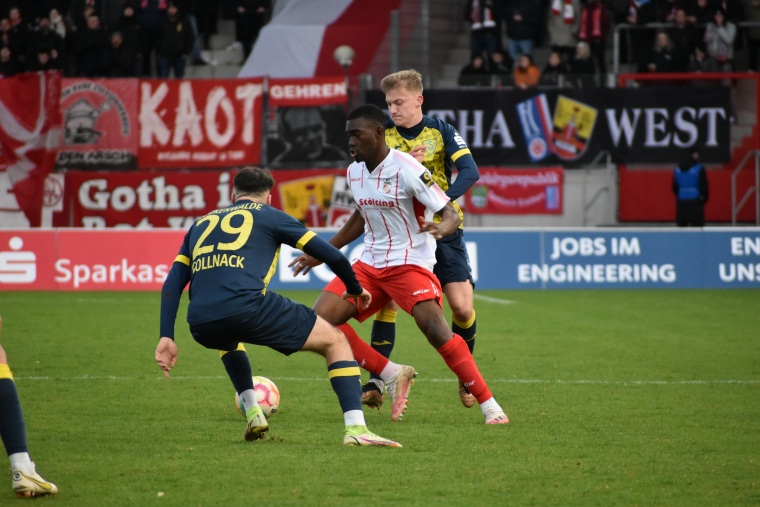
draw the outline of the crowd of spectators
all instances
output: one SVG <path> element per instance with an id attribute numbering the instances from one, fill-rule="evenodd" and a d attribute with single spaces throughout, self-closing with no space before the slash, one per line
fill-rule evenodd
<path id="1" fill-rule="evenodd" d="M 184 77 L 186 64 L 205 65 L 212 63 L 203 58 L 200 47 L 209 48 L 210 38 L 215 32 L 219 15 L 236 20 L 237 38 L 245 54 L 249 53 L 261 27 L 266 23 L 271 12 L 271 0 L 133 0 L 0 0 L 0 77 L 8 77 L 21 72 L 54 69 L 60 70 L 67 76 L 92 77 Z"/>
<path id="2" fill-rule="evenodd" d="M 746 48 L 746 70 L 758 71 L 760 48 L 760 0 L 467 0 L 464 16 L 471 33 L 471 60 L 460 72 L 459 84 L 465 86 L 513 86 L 521 88 L 536 86 L 552 86 L 586 88 L 605 85 L 611 56 L 612 35 L 616 25 L 629 25 L 620 32 L 620 62 L 629 64 L 640 73 L 727 72 L 738 70 L 735 55 Z M 547 48 L 540 54 L 549 54 L 544 61 L 534 61 L 537 48 Z M 494 57 L 501 62 L 496 67 Z"/>

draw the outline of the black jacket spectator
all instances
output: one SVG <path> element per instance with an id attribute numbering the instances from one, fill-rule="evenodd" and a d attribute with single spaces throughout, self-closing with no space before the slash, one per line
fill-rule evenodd
<path id="1" fill-rule="evenodd" d="M 558 50 L 552 52 L 547 63 L 542 71 L 540 84 L 544 86 L 563 86 L 570 73 L 570 67 L 563 61 L 561 52 Z"/>
<path id="2" fill-rule="evenodd" d="M 137 22 L 140 27 L 140 43 L 139 52 L 142 59 L 143 75 L 147 76 L 151 76 L 151 63 L 153 54 L 157 43 L 159 27 L 162 19 L 165 15 L 168 4 L 168 0 L 139 0 L 135 7 L 137 7 L 136 14 Z"/>
<path id="3" fill-rule="evenodd" d="M 122 44 L 126 46 L 137 56 L 140 52 L 140 46 L 141 28 L 138 22 L 134 8 L 130 5 L 126 5 L 123 10 L 122 16 L 112 32 L 119 32 L 122 36 L 123 40 Z"/>
<path id="4" fill-rule="evenodd" d="M 24 69 L 21 63 L 13 56 L 9 46 L 3 46 L 0 50 L 0 76 L 5 77 L 10 77 L 24 72 Z"/>
<path id="5" fill-rule="evenodd" d="M 159 24 L 159 29 L 156 47 L 156 54 L 160 57 L 169 58 L 171 59 L 187 55 L 191 52 L 194 41 L 194 35 L 188 19 L 180 10 L 177 15 L 173 17 L 168 13 L 164 16 Z"/>
<path id="6" fill-rule="evenodd" d="M 670 37 L 673 44 L 674 60 L 674 70 L 677 72 L 683 72 L 687 71 L 690 57 L 699 39 L 699 33 L 696 27 L 689 23 L 684 9 L 678 8 L 675 15 L 675 26 L 670 32 Z"/>
<path id="7" fill-rule="evenodd" d="M 539 11 L 541 3 L 534 0 L 512 0 L 507 2 L 504 8 L 504 18 L 506 25 L 507 37 L 512 40 L 531 40 L 535 41 L 540 25 L 541 16 Z"/>
<path id="8" fill-rule="evenodd" d="M 115 32 L 110 35 L 109 44 L 103 49 L 101 66 L 104 76 L 109 77 L 135 77 L 138 71 L 137 66 L 137 55 L 135 46 L 128 46 L 124 41 L 122 34 L 119 32 Z"/>
<path id="9" fill-rule="evenodd" d="M 468 64 L 461 69 L 458 79 L 458 84 L 461 86 L 489 86 L 491 83 L 491 75 L 485 65 L 484 57 L 480 56 L 473 56 L 469 64 Z"/>
<path id="10" fill-rule="evenodd" d="M 11 49 L 12 54 L 15 54 L 19 60 L 23 63 L 25 59 L 26 51 L 28 45 L 29 33 L 29 26 L 25 19 L 21 18 L 21 11 L 16 7 L 10 9 L 9 16 L 10 26 L 7 33 L 8 37 L 8 44 Z"/>
<path id="11" fill-rule="evenodd" d="M 489 73 L 494 77 L 496 84 L 505 86 L 510 84 L 512 79 L 511 76 L 512 69 L 514 66 L 514 61 L 508 53 L 500 50 L 497 50 L 492 53 L 488 66 Z"/>
<path id="12" fill-rule="evenodd" d="M 572 86 L 579 88 L 592 88 L 596 86 L 596 74 L 597 70 L 595 61 L 592 57 L 588 44 L 584 42 L 579 42 L 577 46 L 575 57 L 571 61 L 569 65 L 570 69 L 570 75 L 569 79 Z"/>
<path id="13" fill-rule="evenodd" d="M 27 71 L 37 71 L 60 70 L 60 66 L 56 60 L 54 60 L 48 52 L 41 50 L 36 54 L 34 58 L 27 58 Z"/>
<path id="14" fill-rule="evenodd" d="M 87 20 L 87 27 L 82 29 L 77 29 L 72 36 L 72 52 L 76 60 L 76 74 L 81 77 L 102 77 L 101 64 L 101 52 L 108 42 L 106 33 L 100 25 L 100 21 L 97 15 L 91 15 Z"/>
<path id="15" fill-rule="evenodd" d="M 236 40 L 240 42 L 243 46 L 244 57 L 246 57 L 250 54 L 262 27 L 268 23 L 271 11 L 271 0 L 235 0 Z"/>
<path id="16" fill-rule="evenodd" d="M 30 33 L 26 56 L 26 60 L 30 62 L 37 60 L 40 53 L 47 53 L 52 61 L 51 64 L 58 68 L 63 68 L 64 55 L 65 47 L 63 38 L 55 31 L 51 27 L 49 19 L 43 16 L 40 20 L 36 29 Z"/>

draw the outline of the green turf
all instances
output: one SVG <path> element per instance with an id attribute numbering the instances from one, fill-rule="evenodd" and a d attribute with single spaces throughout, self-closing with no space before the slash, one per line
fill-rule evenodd
<path id="1" fill-rule="evenodd" d="M 510 425 L 487 428 L 477 407 L 466 411 L 460 404 L 453 376 L 405 315 L 400 317 L 396 360 L 414 365 L 419 373 L 404 421 L 391 424 L 387 406 L 381 413 L 364 411 L 371 430 L 402 442 L 404 449 L 343 448 L 342 417 L 320 357 L 302 353 L 287 358 L 264 348 L 248 347 L 255 373 L 272 378 L 281 390 L 282 403 L 265 441 L 243 442 L 244 421 L 234 408 L 234 393 L 216 352 L 201 348 L 188 336 L 182 308 L 178 336 L 181 357 L 170 381 L 162 377 L 152 358 L 158 334 L 158 293 L 0 293 L 0 312 L 5 320 L 1 341 L 8 353 L 26 416 L 31 454 L 43 476 L 59 484 L 60 495 L 38 503 L 72 506 L 239 506 L 294 505 L 587 506 L 591 505 L 736 506 L 760 503 L 760 290 L 638 291 L 480 291 L 479 295 L 512 301 L 511 305 L 476 299 L 479 332 L 475 356 L 494 393 L 510 415 Z M 8 463 L 0 464 L 0 506 L 14 503 Z M 291 292 L 286 295 L 310 305 L 317 292 Z"/>

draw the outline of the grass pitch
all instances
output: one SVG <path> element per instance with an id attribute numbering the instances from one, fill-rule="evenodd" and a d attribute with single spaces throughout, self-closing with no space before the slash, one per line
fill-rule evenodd
<path id="1" fill-rule="evenodd" d="M 368 425 L 376 433 L 402 442 L 403 449 L 351 448 L 342 447 L 342 417 L 320 357 L 302 353 L 287 358 L 265 348 L 248 346 L 255 374 L 272 377 L 282 393 L 280 411 L 272 417 L 268 438 L 257 442 L 243 442 L 244 421 L 234 408 L 234 393 L 216 352 L 202 348 L 190 338 L 181 307 L 178 327 L 179 361 L 171 379 L 166 381 L 152 359 L 158 331 L 159 293 L 0 293 L 0 312 L 5 322 L 0 341 L 8 352 L 26 418 L 30 452 L 42 475 L 60 486 L 60 495 L 40 502 L 64 506 L 410 505 L 467 506 L 493 505 L 578 506 L 599 505 L 730 506 L 760 505 L 760 290 L 638 291 L 478 291 L 478 337 L 474 356 L 495 395 L 512 421 L 504 427 L 486 427 L 478 407 L 466 410 L 459 403 L 455 379 L 406 315 L 400 316 L 394 360 L 414 365 L 419 373 L 403 422 L 390 423 L 388 406 L 380 412 L 365 410 Z M 0 462 L 0 506 L 15 503 L 7 459 Z M 285 295 L 311 305 L 317 292 L 290 292 Z M 368 338 L 370 324 L 359 326 L 361 336 Z"/>

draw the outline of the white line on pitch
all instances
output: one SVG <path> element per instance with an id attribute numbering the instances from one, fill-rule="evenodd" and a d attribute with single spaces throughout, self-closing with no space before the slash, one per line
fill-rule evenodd
<path id="1" fill-rule="evenodd" d="M 475 293 L 473 296 L 476 299 L 488 302 L 507 305 L 516 303 L 515 301 L 496 298 L 491 297 Z"/>
<path id="2" fill-rule="evenodd" d="M 486 380 L 490 383 L 540 384 L 577 385 L 705 385 L 728 384 L 751 385 L 760 384 L 760 380 L 721 379 L 711 380 L 671 380 L 667 381 L 653 380 L 564 380 L 558 379 L 554 380 L 536 379 L 508 379 L 492 378 Z M 14 377 L 18 380 L 47 380 L 64 381 L 87 380 L 153 380 L 152 377 L 118 376 L 86 376 L 60 377 L 42 376 Z M 214 380 L 229 379 L 225 376 L 190 376 L 172 375 L 171 380 Z M 293 377 L 271 376 L 273 380 L 303 381 L 310 382 L 328 380 L 324 377 Z M 417 382 L 448 383 L 456 382 L 455 378 L 423 378 L 416 379 Z M 163 376 L 154 378 L 162 380 Z"/>

